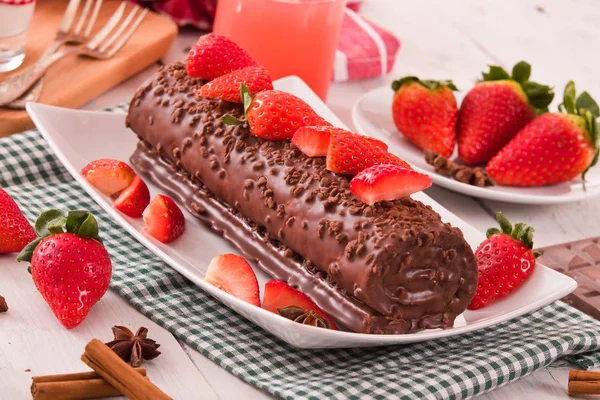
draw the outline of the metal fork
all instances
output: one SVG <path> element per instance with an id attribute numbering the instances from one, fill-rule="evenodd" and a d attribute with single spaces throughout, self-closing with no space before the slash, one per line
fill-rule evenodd
<path id="1" fill-rule="evenodd" d="M 95 23 L 102 4 L 103 0 L 86 0 L 84 7 L 73 30 L 70 29 L 80 5 L 81 0 L 70 0 L 54 40 L 44 52 L 37 62 L 21 72 L 21 74 L 33 74 L 39 63 L 43 64 L 64 44 L 80 44 L 89 39 L 93 27 Z M 34 85 L 17 99 L 5 105 L 10 108 L 23 109 L 28 101 L 36 102 L 40 96 L 43 84 L 43 76 Z M 90 9 L 92 12 L 89 19 L 87 19 Z"/>
<path id="2" fill-rule="evenodd" d="M 83 45 L 64 49 L 55 53 L 42 64 L 40 64 L 33 75 L 29 74 L 27 76 L 19 75 L 0 83 L 0 106 L 7 104 L 19 97 L 41 77 L 52 64 L 66 56 L 73 54 L 81 56 L 85 56 L 97 59 L 107 59 L 113 56 L 116 52 L 122 48 L 141 23 L 149 10 L 145 9 L 135 18 L 140 8 L 136 6 L 120 24 L 119 23 L 124 15 L 125 7 L 125 3 L 122 3 L 105 25 L 90 41 Z M 110 37 L 108 36 L 114 29 L 114 33 Z"/>

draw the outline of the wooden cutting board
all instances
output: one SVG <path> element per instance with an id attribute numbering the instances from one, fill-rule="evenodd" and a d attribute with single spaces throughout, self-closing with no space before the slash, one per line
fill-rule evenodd
<path id="1" fill-rule="evenodd" d="M 150 12 L 125 46 L 109 60 L 95 60 L 71 55 L 64 58 L 53 65 L 46 75 L 39 103 L 76 108 L 120 83 L 158 60 L 166 53 L 177 34 L 177 26 L 170 20 L 157 14 Z M 68 0 L 39 0 L 36 5 L 32 23 L 28 36 L 26 56 L 24 64 L 15 71 L 8 73 L 0 73 L 0 81 L 36 61 L 54 38 L 61 22 Z M 0 137 L 32 128 L 33 124 L 25 110 L 13 110 L 0 107 Z M 109 1 L 105 0 L 93 29 L 92 36 L 103 26 L 122 1 Z M 134 6 L 127 5 L 125 16 Z M 73 25 L 78 21 L 76 16 Z"/>

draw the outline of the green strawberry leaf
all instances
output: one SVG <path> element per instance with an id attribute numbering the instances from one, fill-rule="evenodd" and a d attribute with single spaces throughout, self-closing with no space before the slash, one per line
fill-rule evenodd
<path id="1" fill-rule="evenodd" d="M 19 262 L 25 261 L 26 262 L 31 262 L 32 257 L 35 249 L 38 245 L 43 239 L 42 237 L 38 237 L 27 245 L 23 249 L 18 255 L 16 260 Z"/>
<path id="2" fill-rule="evenodd" d="M 421 80 L 414 76 L 408 76 L 395 81 L 392 84 L 392 90 L 396 91 L 406 84 L 412 82 L 416 82 L 420 84 L 430 90 L 435 90 L 440 87 L 446 87 L 453 91 L 457 91 L 458 89 L 454 83 L 450 80 Z"/>
<path id="3" fill-rule="evenodd" d="M 69 211 L 66 223 L 67 228 L 67 232 L 73 233 L 83 238 L 97 238 L 99 233 L 97 221 L 91 213 L 87 211 Z"/>
<path id="4" fill-rule="evenodd" d="M 530 249 L 533 247 L 533 236 L 534 228 L 522 222 L 518 222 L 513 226 L 501 212 L 497 212 L 496 218 L 501 228 L 493 227 L 488 229 L 486 235 L 488 238 L 494 234 L 503 233 L 522 243 Z"/>
<path id="5" fill-rule="evenodd" d="M 419 80 L 420 79 L 415 76 L 408 76 L 402 78 L 398 80 L 393 81 L 391 86 L 394 91 L 396 91 L 402 86 L 407 83 L 412 82 L 418 82 Z"/>
<path id="6" fill-rule="evenodd" d="M 512 224 L 508 221 L 508 220 L 501 212 L 497 212 L 496 218 L 502 230 L 502 232 L 510 236 L 513 230 Z"/>
<path id="7" fill-rule="evenodd" d="M 501 233 L 500 229 L 499 229 L 495 227 L 491 227 L 493 228 L 489 228 L 486 232 L 486 237 L 488 238 L 496 234 Z"/>
<path id="8" fill-rule="evenodd" d="M 520 84 L 521 88 L 525 93 L 531 106 L 534 107 L 538 115 L 547 112 L 548 108 L 554 97 L 553 89 L 549 86 L 540 84 L 529 80 L 531 73 L 531 65 L 524 61 L 520 61 L 512 68 L 512 76 L 500 66 L 489 66 L 489 72 L 483 74 L 483 82 L 506 80 L 512 80 Z"/>
<path id="9" fill-rule="evenodd" d="M 554 97 L 554 92 L 550 86 L 544 85 L 535 82 L 528 81 L 521 83 L 521 85 L 527 96 L 531 105 L 538 110 L 538 114 L 548 111 L 548 107 L 552 101 Z"/>
<path id="10" fill-rule="evenodd" d="M 562 109 L 566 111 L 566 113 L 573 114 L 577 114 L 576 109 L 576 100 L 575 102 L 576 92 L 575 85 L 573 81 L 569 81 L 566 86 L 564 90 L 563 98 Z"/>
<path id="11" fill-rule="evenodd" d="M 240 125 L 246 122 L 242 120 L 241 120 L 236 117 L 229 114 L 226 114 L 221 117 L 222 122 L 227 125 Z"/>
<path id="12" fill-rule="evenodd" d="M 37 219 L 34 225 L 34 229 L 37 235 L 42 238 L 49 236 L 50 234 L 48 227 L 49 223 L 56 227 L 57 223 L 52 224 L 52 221 L 58 220 L 59 221 L 63 221 L 65 217 L 64 213 L 62 211 L 54 209 L 50 209 L 41 213 Z"/>
<path id="13" fill-rule="evenodd" d="M 506 70 L 505 71 L 502 67 L 498 66 L 489 65 L 489 72 L 487 73 L 483 73 L 483 80 L 484 82 L 501 80 L 506 80 L 511 79 L 511 77 Z"/>
<path id="14" fill-rule="evenodd" d="M 588 92 L 584 91 L 577 98 L 576 103 L 576 107 L 578 110 L 583 109 L 587 109 L 592 113 L 593 117 L 598 118 L 600 115 L 600 109 L 598 105 Z"/>
<path id="15" fill-rule="evenodd" d="M 252 96 L 250 91 L 248 87 L 243 83 L 241 83 L 240 86 L 240 90 L 241 98 L 243 103 L 244 111 L 244 116 L 245 116 L 252 103 Z"/>
<path id="16" fill-rule="evenodd" d="M 524 231 L 522 237 L 521 242 L 529 248 L 532 249 L 533 247 L 533 238 L 534 228 L 530 226 L 528 226 Z"/>
<path id="17" fill-rule="evenodd" d="M 90 212 L 77 210 L 71 211 L 66 215 L 60 210 L 51 209 L 42 212 L 35 222 L 34 228 L 38 237 L 27 245 L 17 257 L 17 261 L 26 261 L 31 262 L 33 254 L 36 248 L 43 239 L 53 234 L 57 234 L 67 232 L 75 234 L 83 238 L 92 238 L 102 243 L 98 235 L 98 225 L 96 220 Z"/>
<path id="18" fill-rule="evenodd" d="M 515 224 L 513 230 L 510 235 L 512 237 L 518 239 L 516 240 L 521 240 L 524 230 L 525 232 L 526 224 L 522 222 L 520 222 Z"/>
<path id="19" fill-rule="evenodd" d="M 531 65 L 524 61 L 520 61 L 520 62 L 516 64 L 513 68 L 512 73 L 512 79 L 522 84 L 523 84 L 529 80 L 531 73 Z"/>

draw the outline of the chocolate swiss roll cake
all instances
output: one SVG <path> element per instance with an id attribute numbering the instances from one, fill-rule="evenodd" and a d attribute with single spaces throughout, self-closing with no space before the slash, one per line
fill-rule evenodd
<path id="1" fill-rule="evenodd" d="M 439 215 L 428 206 L 410 198 L 378 203 L 373 206 L 364 204 L 349 192 L 350 176 L 334 174 L 326 169 L 324 157 L 309 158 L 288 141 L 267 141 L 251 135 L 245 125 L 229 126 L 222 123 L 221 117 L 226 114 L 242 117 L 242 105 L 198 97 L 195 92 L 201 82 L 186 75 L 184 64 L 163 66 L 153 79 L 138 90 L 131 101 L 127 121 L 140 140 L 131 162 L 166 192 L 181 202 L 191 213 L 235 245 L 250 260 L 276 279 L 283 280 L 305 293 L 327 313 L 347 328 L 357 332 L 395 334 L 417 331 L 422 329 L 452 327 L 456 316 L 463 312 L 477 289 L 477 270 L 475 258 L 461 231 L 442 221 Z"/>

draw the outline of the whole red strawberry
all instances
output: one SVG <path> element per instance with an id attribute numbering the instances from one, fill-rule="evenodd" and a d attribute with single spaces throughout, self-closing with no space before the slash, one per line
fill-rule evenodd
<path id="1" fill-rule="evenodd" d="M 326 163 L 327 169 L 335 173 L 355 175 L 369 167 L 380 164 L 390 164 L 409 169 L 413 168 L 410 165 L 396 156 L 388 152 L 374 142 L 369 138 L 337 128 L 330 132 L 330 139 Z"/>
<path id="2" fill-rule="evenodd" d="M 19 252 L 30 242 L 36 238 L 35 231 L 20 210 L 16 202 L 0 187 L 0 253 L 6 253 Z"/>
<path id="3" fill-rule="evenodd" d="M 596 120 L 600 114 L 598 106 L 588 93 L 584 92 L 575 100 L 575 85 L 572 81 L 567 84 L 564 94 L 564 101 L 560 108 L 564 112 L 549 113 L 539 116 L 524 128 L 496 155 L 488 162 L 486 169 L 489 175 L 497 184 L 517 186 L 539 186 L 570 181 L 580 174 L 585 174 L 598 160 L 598 126 Z"/>
<path id="4" fill-rule="evenodd" d="M 555 95 L 550 87 L 529 81 L 531 66 L 522 60 L 513 67 L 512 76 L 499 66 L 490 66 L 490 71 L 483 74 L 483 80 L 467 93 L 461 105 L 457 125 L 459 157 L 464 164 L 473 165 L 487 162 L 526 125 L 534 119 L 536 115 L 547 111 L 547 107 Z"/>
<path id="5" fill-rule="evenodd" d="M 57 210 L 48 210 L 41 214 L 35 224 L 38 237 L 22 250 L 17 261 L 30 261 L 32 278 L 37 288 L 61 324 L 69 329 L 77 326 L 85 319 L 91 308 L 107 291 L 112 276 L 112 265 L 108 254 L 98 236 L 98 225 L 92 214 L 86 211 L 71 211 L 66 215 Z"/>
<path id="6" fill-rule="evenodd" d="M 478 265 L 479 280 L 476 292 L 468 307 L 472 310 L 484 307 L 508 295 L 524 282 L 532 273 L 536 264 L 536 258 L 539 254 L 533 252 L 533 228 L 522 223 L 518 223 L 513 227 L 509 221 L 499 212 L 496 216 L 502 230 L 495 228 L 490 228 L 487 232 L 487 239 L 481 243 L 475 253 Z"/>
<path id="7" fill-rule="evenodd" d="M 431 150 L 445 157 L 450 157 L 453 153 L 456 141 L 456 124 L 458 113 L 457 103 L 453 93 L 458 88 L 450 81 L 419 80 L 416 76 L 409 76 L 393 82 L 392 87 L 395 93 L 392 105 L 392 114 L 397 129 L 408 139 L 423 150 Z"/>
<path id="8" fill-rule="evenodd" d="M 198 41 L 193 45 L 188 55 L 186 69 L 188 75 L 206 80 L 210 80 L 229 73 L 233 71 L 257 64 L 247 52 L 225 36 L 210 33 L 200 37 Z"/>
<path id="9" fill-rule="evenodd" d="M 246 120 L 240 120 L 228 115 L 223 116 L 223 121 L 227 124 L 235 124 L 248 123 L 250 132 L 254 135 L 264 139 L 278 141 L 291 139 L 296 131 L 301 127 L 306 126 L 331 125 L 321 117 L 305 102 L 296 96 L 289 93 L 277 90 L 269 90 L 261 92 L 252 97 L 248 88 L 242 84 L 242 95 Z"/>
<path id="10" fill-rule="evenodd" d="M 247 86 L 251 95 L 254 95 L 262 91 L 273 89 L 272 80 L 266 68 L 259 66 L 250 66 L 216 78 L 202 86 L 198 91 L 199 95 L 206 98 L 217 99 L 238 103 L 243 103 L 241 96 L 241 83 Z"/>

